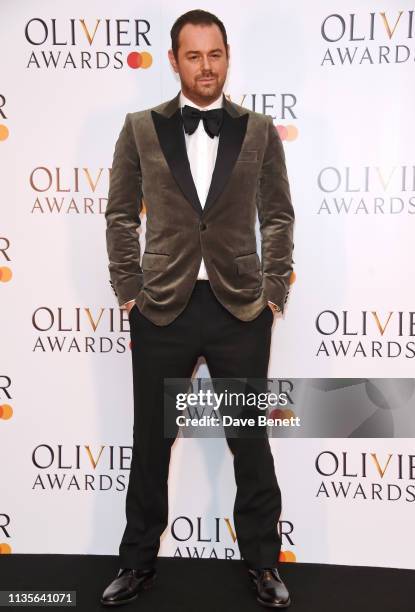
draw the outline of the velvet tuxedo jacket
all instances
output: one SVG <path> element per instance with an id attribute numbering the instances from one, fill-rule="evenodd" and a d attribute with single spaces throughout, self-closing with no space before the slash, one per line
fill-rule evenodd
<path id="1" fill-rule="evenodd" d="M 294 215 L 282 143 L 270 116 L 251 111 L 223 97 L 224 118 L 219 138 L 217 157 L 205 206 L 200 203 L 187 156 L 179 99 L 180 92 L 172 99 L 152 108 L 127 114 L 115 147 L 105 216 L 107 225 L 106 234 L 110 282 L 120 305 L 133 298 L 142 314 L 155 324 L 161 326 L 171 323 L 186 306 L 196 282 L 202 255 L 213 292 L 224 307 L 243 322 L 254 319 L 270 300 L 279 305 L 283 312 L 287 299 L 292 266 Z M 141 258 L 138 231 L 143 204 L 146 212 L 145 248 Z M 257 211 L 261 236 L 261 259 L 257 252 L 255 226 Z"/>

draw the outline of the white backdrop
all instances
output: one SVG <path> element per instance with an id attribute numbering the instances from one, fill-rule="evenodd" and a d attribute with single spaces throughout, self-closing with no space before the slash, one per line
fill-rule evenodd
<path id="1" fill-rule="evenodd" d="M 118 308 L 108 280 L 104 214 L 114 145 L 126 113 L 147 108 L 173 97 L 181 87 L 168 62 L 169 31 L 177 16 L 195 7 L 192 2 L 155 0 L 151 3 L 12 1 L 3 0 L 0 27 L 2 74 L 0 85 L 1 216 L 0 243 L 1 336 L 0 407 L 0 553 L 82 553 L 117 554 L 124 527 L 124 504 L 132 440 L 133 399 L 128 319 Z M 296 276 L 284 317 L 274 323 L 269 377 L 413 377 L 415 356 L 412 269 L 415 169 L 413 157 L 415 89 L 413 75 L 415 22 L 410 1 L 356 4 L 324 0 L 292 4 L 271 0 L 257 0 L 254 11 L 251 3 L 208 1 L 201 7 L 218 15 L 227 27 L 232 63 L 224 92 L 239 104 L 272 115 L 283 139 L 296 218 L 294 259 Z M 282 525 L 284 560 L 415 568 L 413 519 L 414 479 L 412 439 L 341 439 L 271 440 L 283 501 Z M 170 521 L 162 540 L 160 555 L 239 557 L 232 517 L 234 489 L 232 458 L 224 440 L 176 440 L 170 471 Z M 362 453 L 367 453 L 367 473 L 361 473 Z M 139 58 L 148 67 L 130 68 Z M 202 363 L 197 376 L 209 375 Z M 116 37 L 117 19 L 122 33 Z"/>

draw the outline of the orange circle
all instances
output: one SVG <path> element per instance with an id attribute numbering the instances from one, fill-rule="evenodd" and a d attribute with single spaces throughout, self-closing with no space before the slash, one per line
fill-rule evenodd
<path id="1" fill-rule="evenodd" d="M 9 131 L 6 125 L 0 124 L 0 141 L 6 140 L 7 139 L 9 135 Z"/>
<path id="2" fill-rule="evenodd" d="M 284 418 L 288 418 L 295 417 L 295 413 L 290 409 L 287 409 L 283 411 L 284 415 Z"/>
<path id="3" fill-rule="evenodd" d="M 296 126 L 292 125 L 288 125 L 287 127 L 286 125 L 286 135 L 285 139 L 289 141 L 292 141 L 297 139 L 298 135 L 298 130 Z"/>
<path id="4" fill-rule="evenodd" d="M 0 418 L 6 420 L 10 419 L 13 413 L 13 411 L 12 407 L 8 404 L 2 404 L 4 405 L 0 405 Z"/>
<path id="5" fill-rule="evenodd" d="M 1 266 L 3 267 L 0 267 L 0 282 L 8 282 L 12 277 L 12 271 L 9 267 L 5 266 Z"/>
<path id="6" fill-rule="evenodd" d="M 0 554 L 10 554 L 11 552 L 11 547 L 6 543 L 0 543 Z"/>
<path id="7" fill-rule="evenodd" d="M 150 67 L 152 65 L 153 61 L 152 55 L 149 53 L 144 51 L 144 52 L 141 53 L 142 61 L 141 67 L 145 69 Z"/>
<path id="8" fill-rule="evenodd" d="M 285 551 L 284 554 L 284 561 L 287 562 L 296 562 L 296 555 L 291 551 Z"/>
<path id="9" fill-rule="evenodd" d="M 289 284 L 293 284 L 296 280 L 296 275 L 295 271 L 292 271 L 289 279 Z"/>

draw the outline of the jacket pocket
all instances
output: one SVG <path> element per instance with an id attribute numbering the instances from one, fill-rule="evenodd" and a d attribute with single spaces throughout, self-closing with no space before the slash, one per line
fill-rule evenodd
<path id="1" fill-rule="evenodd" d="M 237 266 L 237 270 L 238 274 L 243 274 L 251 272 L 256 272 L 260 270 L 260 260 L 257 252 L 239 256 L 235 260 Z"/>
<path id="2" fill-rule="evenodd" d="M 241 161 L 246 162 L 256 162 L 258 159 L 258 151 L 256 150 L 252 150 L 244 149 L 242 150 L 241 150 L 238 157 L 237 162 Z"/>
<path id="3" fill-rule="evenodd" d="M 143 270 L 150 270 L 161 271 L 167 268 L 169 258 L 169 254 L 164 254 L 152 253 L 144 252 L 143 254 L 141 266 Z"/>

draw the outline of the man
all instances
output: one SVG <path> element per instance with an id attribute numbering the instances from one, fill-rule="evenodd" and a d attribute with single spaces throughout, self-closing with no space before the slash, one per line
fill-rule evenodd
<path id="1" fill-rule="evenodd" d="M 171 30 L 172 48 L 168 54 L 171 65 L 180 78 L 181 90 L 174 98 L 151 109 L 128 114 L 115 147 L 106 215 L 110 279 L 120 306 L 127 308 L 131 331 L 134 399 L 133 453 L 126 502 L 127 523 L 120 545 L 120 571 L 101 596 L 102 605 L 118 605 L 134 599 L 139 591 L 154 584 L 160 539 L 168 520 L 168 472 L 172 439 L 163 436 L 163 378 L 190 378 L 199 355 L 204 356 L 212 378 L 241 377 L 267 378 L 273 311 L 283 311 L 287 299 L 292 262 L 294 216 L 282 144 L 271 117 L 250 111 L 226 99 L 222 92 L 230 60 L 225 27 L 214 14 L 195 9 L 178 18 Z M 277 526 L 281 510 L 281 499 L 268 438 L 226 438 L 233 457 L 237 491 L 233 513 L 238 544 L 261 604 L 273 607 L 288 607 L 291 598 L 277 570 L 280 544 Z M 141 263 L 138 234 L 143 199 L 146 206 L 146 244 Z M 261 262 L 257 253 L 255 233 L 256 210 L 260 221 L 262 253 Z"/>

